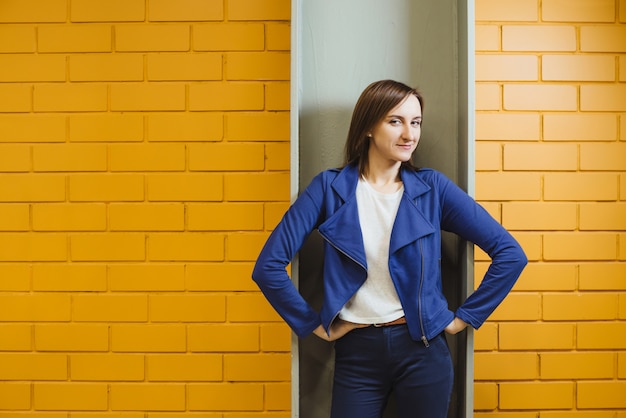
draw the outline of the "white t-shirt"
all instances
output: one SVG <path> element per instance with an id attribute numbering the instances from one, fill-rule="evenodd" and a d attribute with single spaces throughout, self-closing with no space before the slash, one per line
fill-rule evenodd
<path id="1" fill-rule="evenodd" d="M 391 233 L 404 188 L 402 187 L 395 193 L 387 194 L 376 191 L 366 180 L 360 179 L 356 189 L 356 195 L 360 225 L 362 231 L 368 271 L 368 276 L 365 282 L 352 298 L 346 304 L 339 313 L 340 318 L 347 321 L 364 324 L 373 324 L 389 322 L 404 316 L 402 307 L 388 269 L 389 247 Z"/>

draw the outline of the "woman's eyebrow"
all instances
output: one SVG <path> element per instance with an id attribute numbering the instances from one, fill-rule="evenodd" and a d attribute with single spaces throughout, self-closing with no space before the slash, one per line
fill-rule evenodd
<path id="1" fill-rule="evenodd" d="M 387 116 L 387 119 L 392 119 L 396 118 L 404 120 L 405 118 L 404 116 L 392 114 Z M 410 119 L 412 120 L 421 120 L 422 118 L 422 116 L 416 116 L 412 118 Z"/>

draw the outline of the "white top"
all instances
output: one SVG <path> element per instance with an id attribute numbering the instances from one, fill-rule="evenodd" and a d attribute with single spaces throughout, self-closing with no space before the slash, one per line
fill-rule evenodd
<path id="1" fill-rule="evenodd" d="M 368 276 L 364 284 L 346 304 L 338 314 L 341 319 L 351 322 L 363 324 L 375 324 L 389 322 L 404 316 L 403 310 L 397 293 L 389 272 L 388 262 L 389 256 L 389 246 L 392 228 L 404 189 L 402 186 L 396 193 L 387 194 L 376 191 L 367 181 L 361 178 L 356 189 L 356 195 L 360 225 L 363 236 L 364 246 L 368 271 Z"/>

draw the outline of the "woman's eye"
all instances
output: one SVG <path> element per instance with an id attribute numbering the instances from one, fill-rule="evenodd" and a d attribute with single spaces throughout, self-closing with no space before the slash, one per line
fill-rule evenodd
<path id="1" fill-rule="evenodd" d="M 398 119 L 394 119 L 390 120 L 390 122 L 392 125 L 396 125 L 401 124 L 401 121 Z"/>
<path id="2" fill-rule="evenodd" d="M 412 126 L 419 126 L 421 125 L 421 121 L 415 120 L 417 121 L 412 121 Z"/>

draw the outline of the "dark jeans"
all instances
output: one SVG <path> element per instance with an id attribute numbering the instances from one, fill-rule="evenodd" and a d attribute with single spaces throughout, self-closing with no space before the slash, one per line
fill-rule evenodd
<path id="1" fill-rule="evenodd" d="M 406 324 L 386 327 L 367 327 L 353 330 L 335 343 L 335 367 L 332 400 L 331 418 L 380 418 L 391 394 L 396 398 L 398 418 L 446 418 L 453 382 L 453 367 L 449 349 L 443 333 L 432 340 L 427 348 L 421 341 L 411 340 Z"/>

